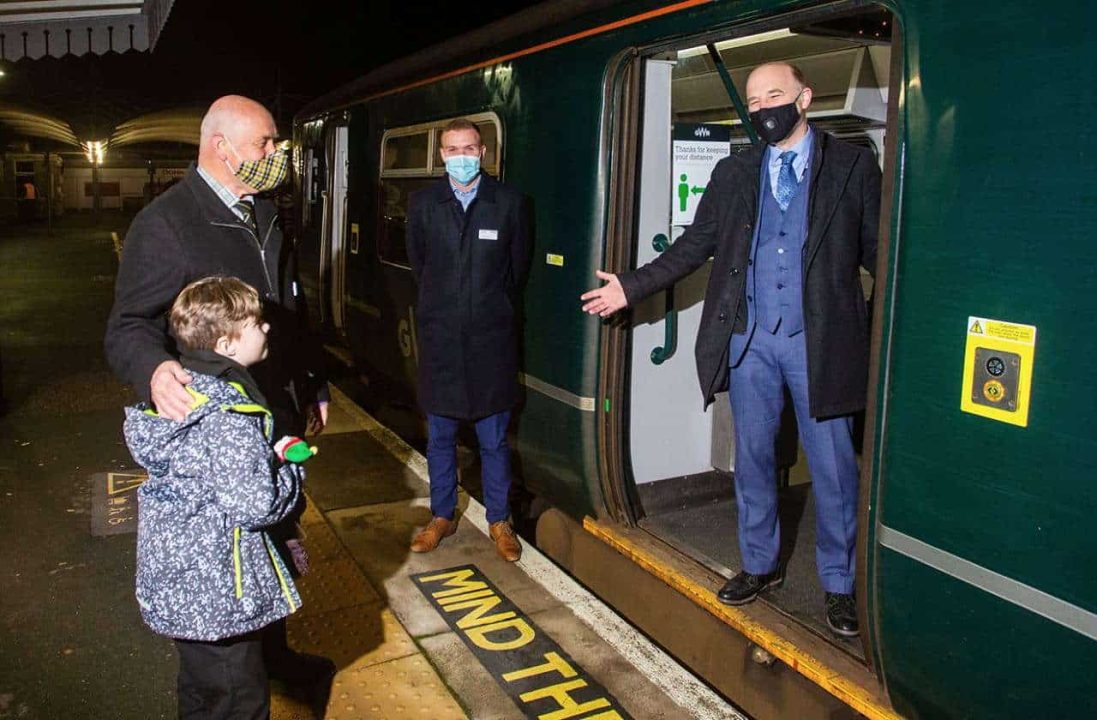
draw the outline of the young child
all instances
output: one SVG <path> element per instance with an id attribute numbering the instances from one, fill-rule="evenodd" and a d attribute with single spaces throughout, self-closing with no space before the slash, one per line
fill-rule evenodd
<path id="1" fill-rule="evenodd" d="M 182 423 L 163 418 L 145 404 L 126 408 L 124 435 L 132 455 L 150 474 L 139 490 L 136 593 L 143 619 L 154 632 L 173 638 L 179 654 L 178 701 L 180 718 L 267 718 L 270 705 L 268 681 L 258 630 L 296 611 L 302 603 L 290 574 L 264 529 L 290 515 L 299 499 L 303 470 L 284 456 L 287 445 L 300 452 L 301 441 L 285 437 L 272 447 L 272 417 L 246 368 L 266 357 L 268 325 L 263 322 L 257 290 L 236 278 L 210 277 L 186 286 L 170 311 L 170 328 L 181 352 L 180 362 L 194 377 L 187 389 L 194 399 L 192 410 Z"/>

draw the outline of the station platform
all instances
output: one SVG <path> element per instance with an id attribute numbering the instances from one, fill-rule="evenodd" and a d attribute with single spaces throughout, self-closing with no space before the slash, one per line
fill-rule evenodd
<path id="1" fill-rule="evenodd" d="M 308 463 L 308 508 L 301 522 L 313 570 L 298 581 L 304 606 L 287 621 L 290 644 L 297 650 L 330 657 L 339 668 L 326 699 L 313 707 L 275 684 L 273 718 L 537 718 L 636 719 L 735 718 L 743 716 L 523 540 L 524 554 L 520 563 L 503 563 L 487 536 L 483 506 L 462 491 L 458 532 L 433 553 L 418 556 L 407 550 L 413 535 L 430 517 L 425 458 L 335 388 L 329 428 L 313 441 L 320 453 Z M 5 548 L 0 599 L 0 718 L 175 718 L 175 653 L 171 643 L 143 626 L 133 595 L 136 490 L 141 478 L 121 438 L 122 406 L 133 401 L 132 393 L 112 378 L 101 355 L 102 331 L 111 303 L 116 262 L 113 237 L 124 235 L 127 216 L 65 217 L 47 234 L 44 225 L 0 229 L 0 347 L 7 412 L 0 419 L 0 538 Z"/>

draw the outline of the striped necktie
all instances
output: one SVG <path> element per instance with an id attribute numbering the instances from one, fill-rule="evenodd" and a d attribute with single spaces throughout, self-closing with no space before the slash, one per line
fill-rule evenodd
<path id="1" fill-rule="evenodd" d="M 781 164 L 778 174 L 775 197 L 783 213 L 787 210 L 798 184 L 792 164 L 797 155 L 795 151 L 786 151 L 781 153 L 779 157 Z"/>
<path id="2" fill-rule="evenodd" d="M 240 214 L 243 221 L 252 231 L 257 233 L 257 229 L 254 211 L 254 202 L 249 199 L 240 199 L 235 203 L 234 207 Z"/>

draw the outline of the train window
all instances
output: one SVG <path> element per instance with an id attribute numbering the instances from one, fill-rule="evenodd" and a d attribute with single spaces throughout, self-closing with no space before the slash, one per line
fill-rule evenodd
<path id="1" fill-rule="evenodd" d="M 428 134 L 424 132 L 408 135 L 398 135 L 390 137 L 385 141 L 382 165 L 383 174 L 398 173 L 426 173 L 429 169 L 430 150 Z"/>
<path id="2" fill-rule="evenodd" d="M 303 171 L 301 179 L 301 198 L 302 226 L 308 226 L 310 223 L 310 213 L 314 199 L 313 186 L 313 180 L 315 173 L 314 161 L 312 148 L 298 148 L 296 152 L 304 154 L 301 165 Z"/>
<path id="3" fill-rule="evenodd" d="M 441 131 L 454 118 L 447 118 L 428 123 L 386 131 L 382 141 L 382 159 L 380 175 L 378 225 L 376 234 L 378 258 L 385 264 L 406 268 L 410 267 L 406 245 L 407 202 L 410 194 L 435 182 L 445 173 L 438 151 Z M 486 148 L 482 165 L 485 171 L 495 176 L 501 176 L 502 140 L 501 124 L 495 113 L 481 113 L 464 117 L 477 125 Z"/>
<path id="4" fill-rule="evenodd" d="M 302 195 L 302 227 L 310 227 L 320 224 L 323 214 L 322 204 L 324 200 L 324 191 L 326 183 L 323 146 L 318 147 L 308 147 L 303 149 L 303 156 L 302 185 L 301 191 Z"/>
<path id="5" fill-rule="evenodd" d="M 380 225 L 378 235 L 378 253 L 382 261 L 404 267 L 410 267 L 406 245 L 406 219 L 407 201 L 410 194 L 435 182 L 434 178 L 389 178 L 381 181 Z"/>

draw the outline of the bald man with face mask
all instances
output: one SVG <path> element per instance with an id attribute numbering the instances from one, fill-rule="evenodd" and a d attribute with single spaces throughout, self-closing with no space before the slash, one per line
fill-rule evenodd
<path id="1" fill-rule="evenodd" d="M 167 314 L 178 293 L 192 281 L 211 276 L 233 276 L 258 289 L 264 318 L 269 325 L 267 358 L 248 369 L 262 397 L 252 398 L 273 413 L 274 438 L 322 431 L 327 417 L 328 394 L 319 340 L 311 335 L 292 248 L 284 241 L 275 206 L 267 194 L 285 182 L 289 161 L 286 148 L 278 144 L 276 122 L 263 105 L 242 96 L 224 96 L 213 103 L 201 123 L 198 159 L 181 180 L 137 214 L 127 233 L 115 288 L 115 299 L 106 329 L 105 350 L 110 367 L 161 415 L 183 423 L 194 402 L 185 387 L 193 379 L 178 361 L 178 350 L 168 331 Z M 263 632 L 264 651 L 271 676 L 293 683 L 311 683 L 335 669 L 328 661 L 295 654 L 286 646 L 284 621 Z M 270 530 L 288 564 L 302 570 L 308 565 L 291 520 Z"/>
<path id="2" fill-rule="evenodd" d="M 852 415 L 865 407 L 868 370 L 867 311 L 858 268 L 874 273 L 881 175 L 873 154 L 814 129 L 806 119 L 813 93 L 799 69 L 787 63 L 769 63 L 753 69 L 746 86 L 750 120 L 763 144 L 721 161 L 714 170 L 690 228 L 656 260 L 627 274 L 596 273 L 607 284 L 582 296 L 584 312 L 606 317 L 674 284 L 713 258 L 696 345 L 698 377 L 706 407 L 718 392 L 729 390 L 735 437 L 735 491 L 742 570 L 717 591 L 720 602 L 741 606 L 784 580 L 778 562 L 780 539 L 777 497 L 775 445 L 786 387 L 794 402 L 800 438 L 808 460 L 816 503 L 816 558 L 827 624 L 834 633 L 848 638 L 859 634 L 854 596 L 858 471 L 852 436 Z"/>

